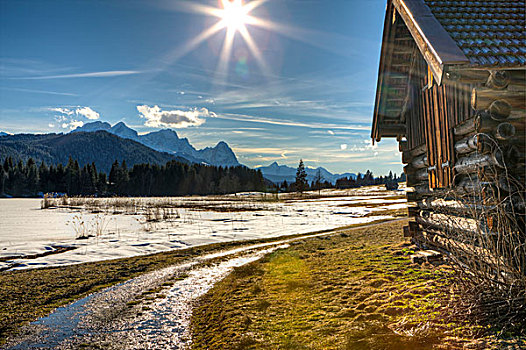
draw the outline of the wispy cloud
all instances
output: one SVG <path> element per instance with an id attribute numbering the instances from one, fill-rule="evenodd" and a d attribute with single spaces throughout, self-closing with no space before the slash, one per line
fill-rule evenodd
<path id="1" fill-rule="evenodd" d="M 55 112 L 60 113 L 58 114 L 69 115 L 67 116 L 74 114 L 74 110 L 72 110 L 68 108 L 57 107 L 55 108 L 51 108 L 48 110 Z"/>
<path id="2" fill-rule="evenodd" d="M 78 96 L 77 94 L 64 92 L 60 92 L 43 90 L 27 89 L 23 88 L 5 87 L 0 87 L 3 90 L 14 91 L 43 94 L 55 95 L 66 96 Z"/>
<path id="3" fill-rule="evenodd" d="M 309 123 L 291 120 L 281 119 L 273 119 L 265 117 L 228 113 L 218 114 L 216 118 L 222 119 L 267 124 L 286 126 L 299 127 L 323 129 L 336 129 L 357 130 L 361 130 L 365 131 L 370 130 L 369 124 L 345 124 L 323 123 L 315 122 Z"/>
<path id="4" fill-rule="evenodd" d="M 295 151 L 292 151 L 284 150 L 283 148 L 279 148 L 257 147 L 251 148 L 247 147 L 233 147 L 234 152 L 242 154 L 267 154 L 280 155 L 280 156 L 287 153 L 291 153 Z"/>
<path id="5" fill-rule="evenodd" d="M 245 113 L 254 114 L 260 111 L 267 111 L 271 110 L 287 116 L 295 116 L 299 118 L 309 117 L 319 119 L 341 120 L 370 123 L 370 111 L 373 107 L 369 97 L 364 95 L 363 91 L 354 91 L 350 88 L 342 90 L 342 86 L 351 86 L 353 81 L 359 78 L 354 75 L 347 75 L 328 77 L 322 72 L 306 78 L 290 78 L 276 77 L 263 88 L 256 88 L 249 86 L 229 90 L 213 96 L 215 108 L 235 113 L 241 111 Z"/>
<path id="6" fill-rule="evenodd" d="M 185 128 L 191 126 L 197 126 L 202 125 L 205 121 L 204 117 L 216 117 L 216 114 L 205 108 L 201 108 L 199 109 L 195 108 L 188 110 L 163 110 L 157 105 L 150 107 L 147 105 L 140 105 L 136 107 L 141 116 L 139 117 L 146 119 L 144 126 L 155 127 L 164 127 Z"/>
<path id="7" fill-rule="evenodd" d="M 9 78 L 15 80 L 32 80 L 55 79 L 80 78 L 100 78 L 121 76 L 128 75 L 133 75 L 143 73 L 142 71 L 132 70 L 115 70 L 113 71 L 103 71 L 95 72 L 79 73 L 71 74 L 49 75 L 40 76 L 22 77 L 15 77 Z"/>

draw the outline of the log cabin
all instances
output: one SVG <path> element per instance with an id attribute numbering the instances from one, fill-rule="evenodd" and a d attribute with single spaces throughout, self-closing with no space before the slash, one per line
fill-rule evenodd
<path id="1" fill-rule="evenodd" d="M 524 0 L 473 1 L 387 0 L 371 137 L 375 143 L 384 138 L 396 138 L 407 178 L 410 224 L 403 230 L 415 243 L 426 248 L 447 250 L 453 245 L 443 243 L 455 238 L 455 233 L 470 232 L 477 235 L 499 234 L 499 230 L 511 230 L 515 236 L 513 242 L 524 243 L 525 185 L 525 71 L 526 66 L 525 21 L 526 8 Z M 498 219 L 502 212 L 513 219 L 513 227 L 499 225 Z M 473 239 L 469 249 L 476 251 L 478 239 Z"/>

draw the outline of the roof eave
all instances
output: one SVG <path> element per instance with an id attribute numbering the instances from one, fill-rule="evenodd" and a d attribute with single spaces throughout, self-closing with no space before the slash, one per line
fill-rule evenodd
<path id="1" fill-rule="evenodd" d="M 382 90 L 383 82 L 383 78 L 385 66 L 385 57 L 387 54 L 388 47 L 387 42 L 389 38 L 390 32 L 390 23 L 392 22 L 393 10 L 392 2 L 388 2 L 386 8 L 386 13 L 384 21 L 383 33 L 382 38 L 382 45 L 381 50 L 376 93 L 373 119 L 373 123 L 371 131 L 371 137 L 373 141 L 380 141 L 381 137 L 379 134 L 378 126 L 379 120 L 381 123 L 380 112 L 380 102 Z"/>
<path id="2" fill-rule="evenodd" d="M 434 16 L 428 6 L 421 0 L 392 0 L 392 2 L 405 23 L 424 58 L 428 64 L 438 85 L 442 82 L 443 76 L 448 66 L 470 64 L 469 60 L 443 27 Z"/>

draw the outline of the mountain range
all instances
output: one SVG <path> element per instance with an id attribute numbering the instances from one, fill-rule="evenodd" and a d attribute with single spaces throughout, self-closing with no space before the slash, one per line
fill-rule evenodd
<path id="1" fill-rule="evenodd" d="M 125 139 L 129 139 L 140 143 L 156 151 L 169 153 L 184 158 L 193 163 L 203 163 L 211 165 L 227 167 L 240 165 L 235 154 L 231 149 L 224 141 L 220 141 L 216 146 L 198 150 L 190 144 L 187 138 L 179 138 L 175 130 L 169 129 L 165 129 L 140 135 L 133 129 L 127 126 L 124 122 L 120 122 L 112 126 L 106 122 L 95 121 L 95 122 L 85 124 L 81 127 L 75 129 L 70 133 L 105 131 Z"/>
<path id="2" fill-rule="evenodd" d="M 165 129 L 141 135 L 121 121 L 113 126 L 106 122 L 95 121 L 82 126 L 66 134 L 18 134 L 12 135 L 0 131 L 0 159 L 10 156 L 16 159 L 26 160 L 31 157 L 38 162 L 43 161 L 48 164 L 66 164 L 70 156 L 78 160 L 81 166 L 94 162 L 99 170 L 109 171 L 114 160 L 126 160 L 128 166 L 141 163 L 164 164 L 168 161 L 175 160 L 187 163 L 196 163 L 227 167 L 240 165 L 235 154 L 223 140 L 213 147 L 209 147 L 199 150 L 192 146 L 187 138 L 179 138 L 176 132 L 170 129 Z M 290 183 L 295 182 L 296 168 L 274 162 L 267 166 L 258 167 L 262 172 L 265 178 L 275 183 L 286 181 Z M 334 184 L 337 179 L 344 177 L 356 178 L 356 174 L 352 173 L 334 174 L 322 167 L 316 168 L 306 167 L 308 182 L 314 181 L 319 171 L 324 181 L 328 181 Z"/>
<path id="3" fill-rule="evenodd" d="M 180 162 L 189 163 L 187 159 L 169 153 L 156 151 L 142 144 L 132 140 L 122 138 L 104 131 L 96 131 L 98 132 L 61 134 L 19 134 L 0 137 L 0 158 L 11 157 L 16 161 L 21 160 L 25 161 L 29 158 L 33 158 L 38 164 L 42 161 L 48 164 L 67 164 L 70 157 L 78 161 L 80 166 L 94 162 L 98 169 L 109 173 L 112 163 L 116 160 L 121 161 L 125 159 L 128 167 L 141 163 L 147 163 L 164 165 L 168 161 L 175 160 Z"/>
<path id="4" fill-rule="evenodd" d="M 291 167 L 286 165 L 280 165 L 276 162 L 274 162 L 268 166 L 263 166 L 256 168 L 261 170 L 265 178 L 275 183 L 280 183 L 286 180 L 289 184 L 295 181 L 296 173 L 296 168 Z M 311 168 L 307 167 L 305 170 L 307 174 L 307 179 L 309 183 L 315 180 L 319 171 L 323 181 L 328 181 L 333 184 L 339 179 L 343 177 L 347 177 L 356 178 L 356 174 L 352 173 L 334 174 L 322 167 L 315 168 Z"/>

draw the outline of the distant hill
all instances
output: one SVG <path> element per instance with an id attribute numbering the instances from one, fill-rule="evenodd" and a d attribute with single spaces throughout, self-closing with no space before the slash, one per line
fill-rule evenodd
<path id="1" fill-rule="evenodd" d="M 291 167 L 286 165 L 280 165 L 276 162 L 274 162 L 267 166 L 258 167 L 262 172 L 265 178 L 269 179 L 275 183 L 280 183 L 286 180 L 289 184 L 295 181 L 296 172 L 296 168 Z M 334 174 L 322 167 L 317 168 L 306 168 L 307 178 L 310 184 L 316 178 L 319 168 L 323 181 L 328 181 L 333 184 L 339 179 L 343 177 L 347 177 L 356 178 L 356 174 L 352 173 Z"/>
<path id="2" fill-rule="evenodd" d="M 169 129 L 165 129 L 138 136 L 138 132 L 130 128 L 125 123 L 120 122 L 112 126 L 106 122 L 95 121 L 95 122 L 85 124 L 70 133 L 85 132 L 106 131 L 123 138 L 133 140 L 143 144 L 157 151 L 170 153 L 185 158 L 194 163 L 204 163 L 217 166 L 222 166 L 227 167 L 240 165 L 235 154 L 228 145 L 223 141 L 219 142 L 216 146 L 198 150 L 191 145 L 187 138 L 179 138 L 175 130 Z"/>
<path id="3" fill-rule="evenodd" d="M 129 167 L 141 163 L 164 164 L 171 160 L 188 163 L 187 159 L 175 155 L 154 150 L 138 142 L 128 139 L 121 138 L 106 131 L 98 131 L 94 132 L 81 132 L 65 134 L 19 134 L 0 137 L 0 158 L 4 158 L 10 156 L 17 159 L 27 160 L 30 156 L 38 162 L 43 161 L 47 164 L 67 164 L 69 156 L 79 161 L 80 166 L 94 162 L 99 170 L 109 172 L 112 164 L 115 160 L 125 160 Z"/>

